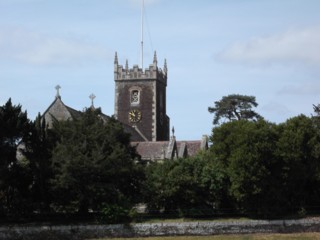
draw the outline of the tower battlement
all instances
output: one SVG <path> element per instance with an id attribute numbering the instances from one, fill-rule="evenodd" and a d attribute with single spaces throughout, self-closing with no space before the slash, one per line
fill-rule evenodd
<path id="1" fill-rule="evenodd" d="M 156 80 L 162 82 L 166 85 L 167 85 L 167 67 L 166 60 L 165 60 L 163 69 L 157 67 L 157 58 L 156 53 L 155 51 L 154 56 L 153 63 L 149 65 L 149 67 L 144 70 L 137 65 L 133 65 L 132 69 L 128 67 L 128 62 L 126 59 L 126 63 L 124 68 L 123 65 L 119 65 L 118 61 L 117 52 L 115 53 L 114 68 L 114 79 L 115 81 L 120 80 L 118 81 L 125 80 Z"/>

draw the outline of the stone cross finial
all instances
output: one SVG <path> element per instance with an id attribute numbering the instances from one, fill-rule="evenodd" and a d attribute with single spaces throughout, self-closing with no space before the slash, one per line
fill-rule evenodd
<path id="1" fill-rule="evenodd" d="M 56 94 L 56 98 L 61 98 L 59 91 L 61 88 L 60 84 L 59 86 L 58 84 L 55 88 L 57 92 Z"/>
<path id="2" fill-rule="evenodd" d="M 93 94 L 92 93 L 89 97 L 91 100 L 91 107 L 94 107 L 94 99 L 97 97 Z"/>

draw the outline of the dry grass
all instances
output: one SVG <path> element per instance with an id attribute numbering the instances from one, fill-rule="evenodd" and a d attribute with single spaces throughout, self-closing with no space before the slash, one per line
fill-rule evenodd
<path id="1" fill-rule="evenodd" d="M 113 238 L 113 240 L 293 240 L 315 240 L 319 239 L 320 240 L 320 233 L 297 233 L 293 234 L 261 234 L 239 235 L 228 235 L 206 236 L 190 236 L 168 237 L 159 237 L 139 238 Z M 98 239 L 101 240 L 105 240 L 109 238 L 104 238 L 106 239 Z"/>

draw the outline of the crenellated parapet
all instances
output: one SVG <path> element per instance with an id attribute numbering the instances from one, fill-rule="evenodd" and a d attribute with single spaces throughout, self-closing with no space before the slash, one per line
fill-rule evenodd
<path id="1" fill-rule="evenodd" d="M 117 52 L 115 53 L 114 68 L 114 79 L 115 81 L 119 80 L 156 80 L 162 82 L 166 85 L 167 85 L 167 64 L 165 59 L 164 64 L 164 68 L 162 69 L 158 67 L 157 60 L 156 52 L 155 51 L 154 56 L 153 63 L 149 65 L 149 67 L 144 70 L 137 65 L 133 65 L 133 68 L 129 68 L 128 64 L 128 60 L 127 59 L 124 68 L 123 65 L 119 65 L 118 60 Z"/>

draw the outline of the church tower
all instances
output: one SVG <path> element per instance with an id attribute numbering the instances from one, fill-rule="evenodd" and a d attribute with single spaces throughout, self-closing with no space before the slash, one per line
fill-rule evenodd
<path id="1" fill-rule="evenodd" d="M 135 65 L 131 68 L 128 67 L 128 61 L 126 61 L 125 67 L 118 64 L 118 60 L 117 53 L 115 54 L 114 65 L 115 97 L 115 117 L 121 122 L 134 128 L 145 141 L 169 141 L 169 130 L 170 120 L 166 113 L 166 98 L 167 76 L 167 69 L 166 60 L 165 60 L 163 70 L 159 68 L 158 69 L 156 52 L 155 51 L 152 65 L 151 64 L 144 70 Z M 131 141 L 137 141 L 139 140 L 133 139 Z"/>

